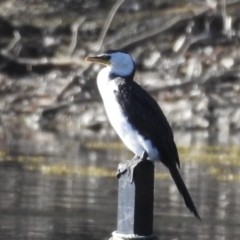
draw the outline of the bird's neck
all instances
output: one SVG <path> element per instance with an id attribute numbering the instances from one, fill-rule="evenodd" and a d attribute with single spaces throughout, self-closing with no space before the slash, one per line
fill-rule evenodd
<path id="1" fill-rule="evenodd" d="M 104 67 L 99 73 L 97 77 L 97 83 L 101 96 L 103 92 L 103 90 L 108 88 L 110 87 L 112 88 L 115 84 L 113 80 L 118 77 L 124 78 L 124 79 L 128 80 L 129 84 L 132 80 L 133 81 L 134 74 L 134 70 L 131 72 L 127 73 L 126 70 L 114 68 L 114 69 L 110 67 Z"/>
<path id="2" fill-rule="evenodd" d="M 102 97 L 104 96 L 104 92 L 108 87 L 111 81 L 110 77 L 109 79 L 109 74 L 111 70 L 111 68 L 110 67 L 106 67 L 104 68 L 98 73 L 97 80 L 97 85 L 101 95 L 102 95 Z"/>
<path id="3" fill-rule="evenodd" d="M 132 69 L 127 66 L 123 68 L 124 67 L 110 66 L 103 68 L 99 73 L 99 74 L 102 78 L 111 80 L 116 78 L 119 77 L 126 79 L 130 79 L 129 80 L 133 79 L 135 71 L 134 70 L 134 66 Z"/>
<path id="4" fill-rule="evenodd" d="M 110 80 L 111 82 L 111 78 L 109 77 L 111 70 L 111 68 L 110 67 L 106 67 L 102 69 L 101 69 L 99 73 L 98 74 L 97 79 L 97 83 L 102 85 L 105 84 L 107 84 Z"/>

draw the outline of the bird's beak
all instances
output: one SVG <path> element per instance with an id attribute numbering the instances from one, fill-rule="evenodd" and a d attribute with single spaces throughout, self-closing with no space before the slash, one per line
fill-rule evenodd
<path id="1" fill-rule="evenodd" d="M 108 58 L 105 57 L 107 56 L 92 56 L 94 57 L 89 57 L 85 58 L 85 62 L 86 61 L 102 64 L 108 66 L 112 65 L 111 64 Z"/>

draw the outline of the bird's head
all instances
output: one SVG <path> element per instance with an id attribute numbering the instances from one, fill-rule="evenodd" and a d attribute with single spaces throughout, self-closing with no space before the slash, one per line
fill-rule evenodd
<path id="1" fill-rule="evenodd" d="M 113 78 L 120 77 L 126 78 L 133 79 L 135 71 L 135 66 L 134 62 L 132 58 L 129 54 L 119 50 L 112 50 L 105 52 L 105 53 L 94 56 L 87 57 L 85 60 L 91 62 L 99 63 L 104 65 L 110 68 L 109 71 L 109 77 L 113 79 Z"/>

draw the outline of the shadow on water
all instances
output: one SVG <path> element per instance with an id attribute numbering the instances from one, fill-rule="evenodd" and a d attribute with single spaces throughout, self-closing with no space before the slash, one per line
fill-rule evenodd
<path id="1" fill-rule="evenodd" d="M 1 140 L 0 165 L 0 232 L 1 240 L 10 239 L 43 239 L 47 240 L 76 239 L 109 239 L 112 231 L 116 229 L 117 195 L 117 181 L 114 175 L 118 162 L 130 158 L 131 154 L 119 143 L 117 138 L 107 139 L 95 139 L 98 137 L 87 134 L 80 139 L 46 133 L 37 133 L 34 138 L 16 139 L 10 137 Z M 195 219 L 185 207 L 183 201 L 165 168 L 160 164 L 156 164 L 154 227 L 155 233 L 162 239 L 239 239 L 240 233 L 240 221 L 239 217 L 240 207 L 239 199 L 240 195 L 239 180 L 240 182 L 239 168 L 240 162 L 238 158 L 240 150 L 236 147 L 227 147 L 196 145 L 189 147 L 180 146 L 179 150 L 182 161 L 181 173 L 190 191 L 202 218 L 202 223 Z"/>

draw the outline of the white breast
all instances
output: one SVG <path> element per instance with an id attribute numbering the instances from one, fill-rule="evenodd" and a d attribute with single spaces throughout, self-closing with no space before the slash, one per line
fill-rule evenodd
<path id="1" fill-rule="evenodd" d="M 97 79 L 97 83 L 105 108 L 107 114 L 110 122 L 113 127 L 121 139 L 128 148 L 135 154 L 139 156 L 143 156 L 142 155 L 145 150 L 148 154 L 148 160 L 155 160 L 159 159 L 159 154 L 156 148 L 152 146 L 150 140 L 146 140 L 140 135 L 138 133 L 128 122 L 122 111 L 121 107 L 118 103 L 114 94 L 114 90 L 118 91 L 118 88 L 114 80 L 111 80 L 108 78 L 110 69 L 108 68 L 104 68 L 99 72 Z"/>

